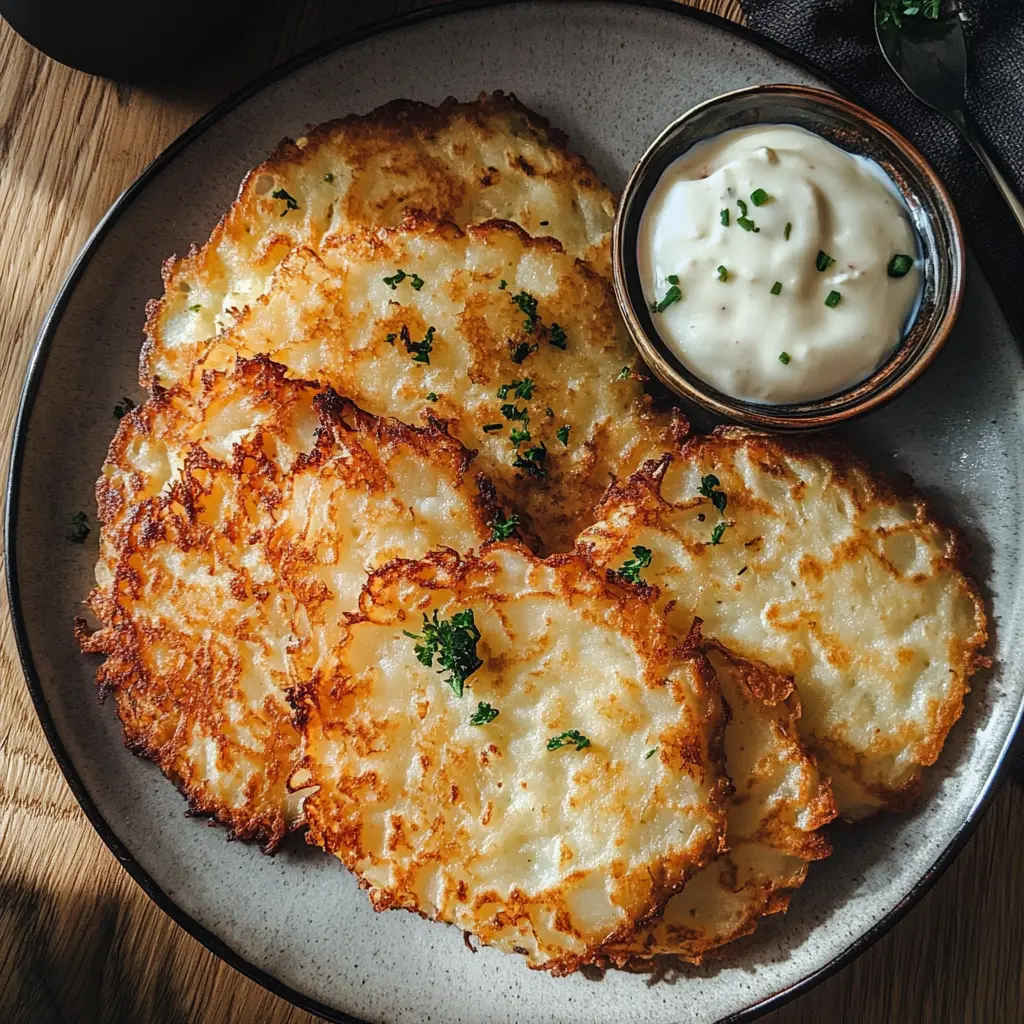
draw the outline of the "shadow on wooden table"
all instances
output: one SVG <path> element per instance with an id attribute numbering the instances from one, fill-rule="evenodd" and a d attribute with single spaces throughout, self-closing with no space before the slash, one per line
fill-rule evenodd
<path id="1" fill-rule="evenodd" d="M 57 899 L 49 892 L 5 886 L 0 892 L 0 1019 L 13 1024 L 147 1024 L 152 1021 L 183 1022 L 189 1019 L 188 1009 L 172 986 L 170 972 L 161 970 L 147 954 L 148 947 L 127 948 L 121 940 L 129 933 L 136 910 L 132 903 L 119 901 L 114 895 L 96 894 L 96 899 Z M 154 977 L 149 986 L 139 985 L 143 976 Z M 64 921 L 64 927 L 54 927 L 54 921 Z"/>

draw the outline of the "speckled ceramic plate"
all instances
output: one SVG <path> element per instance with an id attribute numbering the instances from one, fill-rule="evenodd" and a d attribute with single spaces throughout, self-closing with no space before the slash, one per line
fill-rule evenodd
<path id="1" fill-rule="evenodd" d="M 436 103 L 450 94 L 469 99 L 485 89 L 505 88 L 561 126 L 607 181 L 618 188 L 647 143 L 682 110 L 719 92 L 769 80 L 821 84 L 819 76 L 718 21 L 695 17 L 669 4 L 515 3 L 424 14 L 356 37 L 299 63 L 216 111 L 185 135 L 116 203 L 86 247 L 44 326 L 27 383 L 14 449 L 6 536 L 10 594 L 25 671 L 45 730 L 72 788 L 104 840 L 155 900 L 200 940 L 265 985 L 310 1009 L 335 1020 L 633 1022 L 746 1020 L 818 980 L 898 918 L 959 849 L 989 797 L 1019 716 L 1024 692 L 1024 583 L 1019 574 L 1024 424 L 1024 364 L 1017 344 L 988 285 L 973 264 L 962 319 L 942 357 L 904 397 L 857 425 L 852 441 L 880 467 L 910 472 L 941 511 L 967 528 L 994 612 L 996 671 L 981 676 L 916 812 L 841 832 L 834 857 L 815 866 L 787 916 L 771 919 L 721 959 L 663 984 L 612 971 L 601 981 L 550 978 L 494 951 L 466 952 L 459 932 L 400 913 L 376 914 L 337 862 L 293 840 L 273 859 L 184 814 L 183 801 L 153 766 L 126 752 L 112 705 L 97 705 L 90 661 L 77 654 L 70 625 L 90 584 L 96 544 L 70 545 L 64 540 L 73 511 L 92 507 L 93 484 L 113 428 L 111 409 L 121 394 L 134 394 L 144 303 L 159 292 L 161 259 L 207 236 L 245 171 L 283 137 L 313 123 L 404 96 Z"/>

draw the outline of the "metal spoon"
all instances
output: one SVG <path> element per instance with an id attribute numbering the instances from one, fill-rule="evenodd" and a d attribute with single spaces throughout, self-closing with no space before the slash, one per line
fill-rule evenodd
<path id="1" fill-rule="evenodd" d="M 875 0 L 874 20 L 878 42 L 889 65 L 912 94 L 947 118 L 960 130 L 1009 206 L 1020 228 L 1024 232 L 1024 207 L 1006 178 L 986 149 L 982 138 L 967 110 L 966 97 L 967 60 L 965 39 L 959 13 L 955 3 L 943 2 L 939 17 L 932 19 L 919 14 L 907 16 L 900 13 L 907 5 L 887 0 Z"/>

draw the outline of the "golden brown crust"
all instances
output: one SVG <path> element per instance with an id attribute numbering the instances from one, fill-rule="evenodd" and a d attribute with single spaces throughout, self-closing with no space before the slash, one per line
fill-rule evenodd
<path id="1" fill-rule="evenodd" d="M 229 826 L 231 838 L 258 839 L 269 853 L 301 820 L 299 796 L 289 794 L 285 785 L 295 766 L 299 744 L 286 691 L 312 667 L 357 599 L 364 560 L 389 551 L 389 531 L 411 548 L 448 538 L 477 546 L 487 539 L 496 509 L 490 485 L 474 490 L 465 479 L 473 457 L 434 420 L 419 428 L 371 416 L 327 387 L 286 378 L 283 368 L 262 358 L 238 362 L 230 375 L 206 372 L 196 396 L 177 389 L 161 393 L 123 419 L 97 487 L 102 556 L 88 605 L 102 625 L 93 632 L 80 620 L 75 633 L 84 652 L 107 656 L 96 675 L 101 695 L 113 693 L 129 749 L 156 762 L 184 793 L 194 813 L 208 814 Z M 357 536 L 349 534 L 346 504 L 358 515 Z M 413 488 L 424 473 L 428 477 L 422 505 Z M 221 432 L 239 424 L 243 428 L 226 447 Z M 429 510 L 438 496 L 446 503 L 438 514 Z"/>
<path id="2" fill-rule="evenodd" d="M 828 437 L 782 439 L 743 428 L 724 427 L 686 441 L 678 458 L 657 460 L 610 489 L 597 513 L 604 521 L 584 534 L 581 542 L 601 553 L 596 561 L 618 558 L 632 537 L 646 530 L 670 537 L 693 573 L 712 572 L 721 599 L 739 600 L 745 585 L 761 586 L 764 572 L 792 572 L 748 617 L 751 624 L 763 616 L 772 636 L 770 648 L 796 675 L 802 703 L 813 697 L 812 714 L 801 719 L 801 735 L 832 773 L 843 816 L 862 817 L 873 808 L 905 809 L 919 788 L 919 766 L 933 764 L 962 709 L 970 675 L 990 663 L 982 652 L 988 640 L 984 603 L 977 584 L 967 573 L 967 545 L 961 532 L 942 523 L 907 478 L 893 479 L 876 474 L 843 443 Z M 829 698 L 819 675 L 852 673 L 858 658 L 866 658 L 879 636 L 855 633 L 862 626 L 826 611 L 843 572 L 855 572 L 858 591 L 845 594 L 846 606 L 867 613 L 883 581 L 894 590 L 880 614 L 900 615 L 902 603 L 914 596 L 919 616 L 940 615 L 935 628 L 944 630 L 942 644 L 893 634 L 891 659 L 871 671 L 892 676 L 893 683 L 870 680 L 878 693 L 899 702 L 907 686 L 916 685 L 915 666 L 937 656 L 949 662 L 950 675 L 931 682 L 934 693 L 922 690 L 923 718 L 908 707 L 884 734 L 880 728 L 869 742 L 817 724 Z M 699 490 L 700 473 L 717 473 L 728 498 L 722 547 L 713 549 L 706 538 L 710 528 L 694 522 L 695 515 L 718 517 Z M 757 657 L 764 637 L 751 627 L 728 636 L 714 632 L 710 634 L 746 656 Z M 752 564 L 754 575 L 725 586 L 720 577 L 734 562 L 743 574 Z M 814 543 L 806 533 L 831 518 L 827 536 Z M 788 508 L 806 511 L 806 523 L 790 522 Z M 787 570 L 780 553 L 797 560 Z M 767 534 L 754 536 L 753 523 L 759 523 Z M 681 597 L 674 582 L 665 596 Z M 863 589 L 867 578 L 875 579 L 871 591 Z M 790 635 L 788 650 L 780 637 Z"/>
<path id="3" fill-rule="evenodd" d="M 700 866 L 722 849 L 722 802 L 729 788 L 722 776 L 722 720 L 716 678 L 700 653 L 698 632 L 672 644 L 663 623 L 639 589 L 607 582 L 570 553 L 539 561 L 519 544 L 490 544 L 474 559 L 439 550 L 418 561 L 399 559 L 371 574 L 335 667 L 293 693 L 306 743 L 302 782 L 319 788 L 306 801 L 310 841 L 334 853 L 369 886 L 377 910 L 400 907 L 457 924 L 489 943 L 528 951 L 530 965 L 564 975 L 600 958 L 602 944 L 624 940 L 639 921 L 651 918 Z M 394 636 L 398 651 L 413 644 L 402 638 L 425 608 L 472 608 L 482 635 L 484 665 L 468 683 L 474 698 L 494 699 L 505 724 L 542 713 L 538 735 L 557 733 L 568 721 L 538 707 L 532 664 L 542 665 L 573 646 L 561 629 L 612 631 L 640 663 L 636 680 L 606 694 L 595 688 L 590 721 L 573 720 L 595 738 L 586 755 L 560 757 L 542 749 L 523 760 L 531 733 L 480 733 L 460 741 L 455 720 L 431 726 L 432 717 L 462 706 L 427 677 L 428 688 L 414 697 L 383 696 L 383 687 L 394 687 L 397 653 L 383 643 Z M 636 843 L 635 796 L 628 806 L 614 804 L 619 787 L 642 786 L 631 754 L 625 766 L 619 720 L 640 714 L 628 691 L 639 684 L 653 695 L 669 685 L 679 708 L 659 728 L 658 761 L 649 763 L 668 793 L 676 784 L 700 794 L 701 805 L 673 818 L 671 843 L 661 856 L 632 866 L 623 852 L 605 864 L 582 858 L 575 815 L 566 833 L 556 830 L 565 857 L 561 882 L 537 890 L 532 870 L 515 851 L 535 840 L 529 831 L 517 835 L 515 846 L 501 855 L 504 818 L 488 811 L 504 786 L 530 786 L 549 807 L 536 809 L 540 822 L 557 813 L 552 805 L 586 799 L 588 814 L 601 814 L 602 800 L 618 807 L 607 822 L 624 844 Z M 627 917 L 596 934 L 582 924 L 571 892 L 596 870 Z M 387 778 L 411 779 L 407 769 L 384 762 L 410 748 L 419 752 L 425 781 L 403 783 L 405 795 L 394 794 Z M 511 856 L 522 881 L 508 888 L 487 883 L 493 869 L 474 866 L 497 856 Z M 444 851 L 443 875 L 424 891 L 418 880 L 437 855 L 433 847 Z M 557 675 L 573 673 L 571 688 L 586 687 L 594 666 L 571 661 Z M 538 602 L 529 635 L 515 643 L 501 638 L 522 628 L 525 602 Z M 574 770 L 569 790 L 540 782 L 545 771 Z M 411 733 L 394 710 L 412 700 L 422 709 Z M 545 700 L 558 702 L 558 687 L 569 681 L 549 676 L 543 680 Z M 457 807 L 483 807 L 481 832 L 458 812 Z M 366 651 L 390 665 L 388 681 L 362 660 Z M 696 815 L 704 823 L 687 843 L 677 837 Z M 611 715 L 613 743 L 603 746 L 600 715 Z M 386 814 L 391 837 L 382 851 L 378 816 Z M 528 923 L 539 915 L 551 924 L 538 931 Z M 647 800 L 668 800 L 659 788 Z M 487 781 L 501 769 L 497 790 Z M 643 736 L 627 739 L 639 748 Z"/>

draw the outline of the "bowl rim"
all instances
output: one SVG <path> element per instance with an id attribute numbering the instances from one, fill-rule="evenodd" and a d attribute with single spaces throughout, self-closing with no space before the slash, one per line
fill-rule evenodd
<path id="1" fill-rule="evenodd" d="M 631 337 L 648 369 L 673 393 L 715 415 L 750 427 L 780 431 L 819 430 L 847 422 L 880 408 L 909 388 L 929 367 L 943 349 L 960 312 L 965 291 L 966 252 L 961 222 L 947 187 L 920 150 L 887 122 L 837 92 L 800 84 L 770 83 L 729 90 L 691 107 L 661 130 L 634 165 L 620 196 L 612 229 L 612 276 L 616 300 Z M 934 322 L 919 353 L 902 366 L 891 361 L 904 342 L 869 377 L 840 392 L 804 403 L 778 404 L 744 402 L 719 391 L 693 373 L 686 377 L 674 366 L 674 357 L 666 357 L 664 340 L 648 331 L 638 314 L 627 278 L 627 255 L 635 246 L 635 234 L 626 230 L 638 192 L 652 190 L 658 182 L 651 170 L 662 157 L 663 144 L 688 122 L 717 107 L 759 96 L 800 99 L 859 122 L 915 168 L 928 185 L 950 245 L 937 251 L 937 260 L 946 266 L 949 283 L 948 295 L 935 309 Z M 691 143 L 675 155 L 680 156 L 697 143 Z M 910 188 L 911 194 L 921 194 L 922 190 Z"/>

